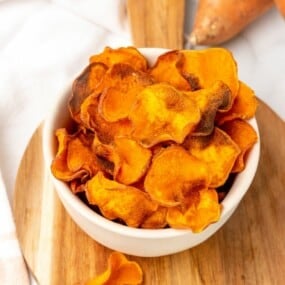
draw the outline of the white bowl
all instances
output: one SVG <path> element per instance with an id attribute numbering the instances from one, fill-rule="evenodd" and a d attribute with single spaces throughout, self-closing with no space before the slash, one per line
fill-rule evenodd
<path id="1" fill-rule="evenodd" d="M 219 221 L 210 225 L 203 231 L 199 233 L 194 233 L 189 230 L 179 230 L 170 228 L 164 229 L 141 229 L 133 228 L 113 222 L 103 217 L 92 210 L 70 191 L 69 187 L 63 182 L 57 179 L 51 174 L 51 178 L 54 184 L 55 189 L 60 199 L 66 210 L 78 226 L 92 238 L 101 244 L 113 250 L 119 251 L 131 255 L 149 257 L 161 256 L 176 253 L 193 247 L 203 242 L 215 233 L 228 220 L 235 210 L 248 189 L 255 175 L 258 164 L 260 151 L 259 133 L 256 120 L 254 118 L 249 121 L 258 135 L 258 141 L 254 146 L 248 155 L 246 169 L 237 175 L 229 192 L 222 202 L 222 212 Z M 69 85 L 62 93 L 58 94 L 58 100 L 54 105 L 44 123 L 43 132 L 43 149 L 46 168 L 50 171 L 50 166 L 56 152 L 56 146 L 55 131 L 57 128 L 64 127 L 70 119 L 67 104 L 71 91 L 72 81 Z M 150 48 L 140 49 L 151 65 L 156 60 L 157 56 L 166 51 L 165 49 Z"/>

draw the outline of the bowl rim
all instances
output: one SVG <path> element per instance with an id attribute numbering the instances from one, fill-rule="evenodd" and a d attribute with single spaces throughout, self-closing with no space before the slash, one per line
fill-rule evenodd
<path id="1" fill-rule="evenodd" d="M 248 121 L 257 133 L 258 140 L 247 155 L 247 163 L 245 169 L 236 176 L 229 192 L 221 203 L 222 209 L 220 219 L 216 222 L 209 225 L 200 233 L 194 233 L 189 229 L 176 229 L 172 228 L 156 229 L 149 229 L 135 228 L 114 222 L 105 218 L 91 209 L 75 195 L 71 191 L 65 182 L 59 180 L 52 175 L 50 167 L 54 154 L 51 146 L 55 140 L 54 133 L 57 128 L 57 119 L 61 112 L 63 106 L 66 105 L 66 113 L 68 113 L 67 102 L 71 92 L 72 83 L 69 82 L 62 90 L 51 106 L 50 110 L 43 123 L 42 139 L 44 162 L 44 166 L 48 171 L 53 183 L 55 189 L 58 195 L 65 200 L 68 205 L 70 205 L 89 221 L 106 230 L 126 236 L 144 239 L 160 239 L 184 236 L 185 234 L 195 236 L 206 233 L 216 227 L 218 223 L 223 223 L 224 217 L 228 216 L 233 209 L 237 207 L 253 181 L 258 166 L 260 155 L 260 135 L 257 122 L 255 116 Z M 169 49 L 157 48 L 140 48 L 139 51 L 148 58 L 160 55 L 161 53 L 169 51 Z"/>

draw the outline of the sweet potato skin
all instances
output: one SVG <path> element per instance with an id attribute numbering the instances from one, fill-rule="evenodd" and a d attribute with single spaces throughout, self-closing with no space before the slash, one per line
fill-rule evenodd
<path id="1" fill-rule="evenodd" d="M 192 30 L 189 39 L 190 44 L 195 45 L 218 45 L 232 38 L 240 32 L 248 25 L 258 17 L 267 11 L 273 4 L 273 0 L 242 0 L 238 1 L 232 0 L 199 0 Z"/>

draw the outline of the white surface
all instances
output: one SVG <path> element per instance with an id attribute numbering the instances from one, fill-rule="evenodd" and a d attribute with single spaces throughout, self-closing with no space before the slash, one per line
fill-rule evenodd
<path id="1" fill-rule="evenodd" d="M 222 203 L 222 212 L 219 221 L 210 225 L 206 229 L 199 233 L 193 233 L 187 230 L 163 229 L 152 230 L 132 228 L 121 225 L 104 218 L 92 210 L 72 193 L 66 183 L 56 179 L 51 175 L 56 190 L 65 208 L 78 226 L 95 240 L 111 249 L 131 255 L 149 257 L 161 256 L 179 252 L 195 246 L 204 241 L 212 235 L 229 219 L 248 189 L 255 175 L 259 159 L 260 149 L 260 139 L 252 149 L 247 159 L 247 168 L 236 177 L 229 193 Z M 43 149 L 45 165 L 49 169 L 56 152 L 54 148 L 55 144 L 55 139 L 54 134 L 56 130 L 64 125 L 69 117 L 69 113 L 66 107 L 66 103 L 71 91 L 71 85 L 70 83 L 64 91 L 58 95 L 58 99 L 55 103 L 54 107 L 50 112 L 45 121 L 43 131 Z M 147 58 L 149 63 L 154 63 L 157 57 L 166 51 L 162 49 L 149 48 L 151 49 L 140 49 L 140 52 Z M 257 124 L 255 118 L 249 121 L 259 135 Z"/>

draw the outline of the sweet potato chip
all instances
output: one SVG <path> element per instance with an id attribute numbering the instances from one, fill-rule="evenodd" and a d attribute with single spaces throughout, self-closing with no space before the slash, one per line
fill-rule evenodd
<path id="1" fill-rule="evenodd" d="M 258 102 L 254 92 L 251 88 L 244 83 L 240 81 L 240 85 L 239 90 L 235 99 L 232 107 L 229 111 L 221 113 L 218 113 L 216 119 L 217 124 L 220 125 L 227 121 L 229 121 L 238 118 L 242 119 L 247 120 L 255 116 Z"/>
<path id="2" fill-rule="evenodd" d="M 175 206 L 181 204 L 186 196 L 191 192 L 200 190 L 208 187 L 209 181 L 209 175 L 207 165 L 193 156 L 189 154 L 186 150 L 181 147 L 176 145 L 167 148 L 155 155 L 149 170 L 146 175 L 144 185 L 145 189 L 149 194 L 153 200 L 164 206 Z"/>
<path id="3" fill-rule="evenodd" d="M 197 192 L 193 193 L 188 196 L 184 205 L 180 206 L 172 207 L 168 208 L 167 217 L 167 221 L 170 226 L 174 228 L 181 228 L 185 229 L 190 228 L 194 232 L 200 232 L 205 229 L 208 225 L 219 220 L 221 212 L 221 206 L 218 201 L 218 195 L 215 189 L 203 189 Z"/>
<path id="4" fill-rule="evenodd" d="M 103 216 L 111 220 L 118 219 L 123 220 L 129 227 L 139 227 L 144 220 L 157 209 L 158 205 L 150 199 L 148 194 L 134 187 L 124 185 L 112 180 L 105 178 L 103 172 L 98 172 L 93 178 L 86 183 L 86 192 L 87 198 L 90 204 L 98 206 Z"/>
<path id="5" fill-rule="evenodd" d="M 185 92 L 188 96 L 196 102 L 200 109 L 201 113 L 201 119 L 197 126 L 193 129 L 192 135 L 209 135 L 213 131 L 214 127 L 215 119 L 217 111 L 227 109 L 230 101 L 231 96 L 230 94 L 231 92 L 227 85 L 221 81 L 217 81 L 212 86 L 208 88 L 202 89 L 192 92 Z"/>
<path id="6" fill-rule="evenodd" d="M 92 63 L 96 62 L 100 62 L 104 64 L 109 67 L 117 63 L 125 63 L 130 65 L 135 69 L 144 71 L 146 70 L 148 65 L 146 59 L 136 48 L 132 47 L 122 47 L 115 49 L 109 48 L 111 47 L 106 47 L 102 53 L 97 54 L 90 57 L 90 62 Z"/>
<path id="7" fill-rule="evenodd" d="M 123 119 L 116 122 L 108 122 L 99 114 L 98 109 L 99 100 L 97 95 L 91 95 L 86 98 L 81 106 L 80 117 L 82 124 L 87 128 L 95 131 L 99 139 L 104 143 L 108 143 L 112 142 L 115 136 L 124 136 L 129 134 L 131 130 L 131 122 L 127 119 Z"/>
<path id="8" fill-rule="evenodd" d="M 68 169 L 67 162 L 67 150 L 68 144 L 71 138 L 68 134 L 67 130 L 64 128 L 59 128 L 61 129 L 57 129 L 55 134 L 57 138 L 58 144 L 57 154 L 56 155 L 52 162 L 51 167 L 52 174 L 57 178 L 64 181 L 70 181 L 82 175 L 86 174 L 86 170 L 82 170 L 78 173 L 74 173 Z"/>
<path id="9" fill-rule="evenodd" d="M 124 254 L 117 252 L 112 252 L 108 260 L 108 266 L 106 270 L 102 273 L 93 279 L 89 280 L 85 285 L 127 285 L 125 284 L 132 285 L 138 285 L 142 283 L 143 279 L 143 273 L 141 268 L 139 264 L 133 261 L 129 261 Z"/>
<path id="10" fill-rule="evenodd" d="M 185 140 L 184 145 L 191 155 L 204 162 L 207 166 L 211 175 L 209 187 L 215 188 L 220 186 L 224 184 L 228 177 L 231 171 L 236 159 L 240 153 L 240 150 L 236 143 L 223 131 L 216 126 L 212 134 L 208 136 L 198 136 L 200 137 L 193 136 L 189 137 Z"/>
<path id="11" fill-rule="evenodd" d="M 70 171 L 75 172 L 80 171 L 81 169 L 85 169 L 92 177 L 98 171 L 98 167 L 96 157 L 89 146 L 85 145 L 80 138 L 76 137 L 69 142 L 67 152 L 67 164 Z"/>
<path id="12" fill-rule="evenodd" d="M 248 153 L 248 152 L 253 146 L 257 141 L 257 135 L 255 131 L 251 125 L 245 121 L 240 119 L 236 119 L 236 120 L 229 121 L 225 123 L 221 126 L 221 129 L 225 131 L 239 147 L 241 151 L 235 162 L 235 163 L 232 169 L 232 172 L 238 172 L 242 171 L 245 167 L 246 154 Z"/>
<path id="13" fill-rule="evenodd" d="M 75 179 L 71 181 L 70 180 L 69 185 L 70 189 L 72 193 L 76 194 L 81 192 L 85 192 L 85 183 L 83 182 L 79 179 Z"/>
<path id="14" fill-rule="evenodd" d="M 95 147 L 95 151 L 98 156 L 104 158 L 114 164 L 113 175 L 115 180 L 126 185 L 132 184 L 138 181 L 145 173 L 149 165 L 152 153 L 149 149 L 144 148 L 134 140 L 124 137 L 115 137 L 114 142 L 112 145 L 101 144 Z"/>
<path id="15" fill-rule="evenodd" d="M 167 212 L 167 208 L 162 206 L 159 206 L 157 210 L 144 220 L 145 221 L 141 224 L 141 228 L 150 229 L 156 229 L 163 228 L 167 226 L 166 216 Z"/>
<path id="16" fill-rule="evenodd" d="M 73 119 L 80 124 L 80 109 L 81 105 L 85 99 L 87 97 L 91 94 L 96 90 L 100 84 L 107 70 L 107 66 L 101 63 L 91 63 L 74 82 L 72 88 L 72 94 L 68 103 L 69 110 Z"/>
<path id="17" fill-rule="evenodd" d="M 150 73 L 154 78 L 158 82 L 163 82 L 168 83 L 176 88 L 180 90 L 193 90 L 191 86 L 187 80 L 183 76 L 181 72 L 181 68 L 185 59 L 183 54 L 176 50 L 172 50 L 174 51 L 167 52 L 159 56 L 154 66 L 150 69 Z"/>
<path id="18" fill-rule="evenodd" d="M 199 80 L 199 84 L 202 88 L 206 88 L 210 87 L 218 80 L 222 81 L 230 88 L 231 92 L 231 98 L 230 103 L 227 108 L 230 109 L 239 89 L 239 84 L 237 70 L 237 66 L 235 61 L 230 51 L 226 49 L 222 48 L 209 48 L 204 50 L 184 50 L 180 51 L 185 57 L 185 61 L 183 65 L 182 70 L 184 76 L 188 76 L 195 75 Z"/>
<path id="19" fill-rule="evenodd" d="M 115 164 L 114 177 L 118 182 L 128 185 L 136 182 L 145 174 L 148 167 L 151 159 L 152 153 L 149 149 L 144 148 L 135 141 L 134 140 L 122 137 L 116 137 L 114 141 L 114 148 L 117 153 L 119 157 L 119 160 L 118 164 Z"/>
<path id="20" fill-rule="evenodd" d="M 106 75 L 108 75 L 106 80 L 104 80 L 105 89 L 100 97 L 99 106 L 99 111 L 102 116 L 106 121 L 110 122 L 114 122 L 127 117 L 130 109 L 134 102 L 136 98 L 136 96 L 144 87 L 153 83 L 151 76 L 146 73 L 140 71 L 136 71 L 132 66 L 125 64 L 115 64 Z"/>
<path id="21" fill-rule="evenodd" d="M 162 141 L 172 140 L 180 144 L 184 139 L 198 123 L 200 119 L 200 111 L 196 103 L 186 95 L 169 85 L 163 83 L 159 83 L 147 87 L 137 95 L 137 99 L 135 104 L 128 115 L 133 127 L 132 136 L 145 146 L 150 147 Z"/>
<path id="22" fill-rule="evenodd" d="M 80 131 L 72 135 L 68 134 L 66 129 L 57 129 L 56 134 L 59 144 L 57 153 L 52 163 L 51 168 L 53 175 L 59 179 L 66 181 L 70 181 L 77 178 L 81 178 L 81 179 L 92 176 L 98 172 L 99 168 L 97 163 L 95 154 L 92 151 L 89 143 L 93 141 L 83 135 Z"/>
<path id="23" fill-rule="evenodd" d="M 109 174 L 110 174 L 112 178 L 114 175 L 115 164 L 119 164 L 120 159 L 118 154 L 116 153 L 112 144 L 104 144 L 98 140 L 96 143 L 97 139 L 95 139 L 93 145 L 93 151 L 94 151 L 96 155 L 98 160 L 98 164 L 100 165 L 101 169 L 104 173 Z"/>

